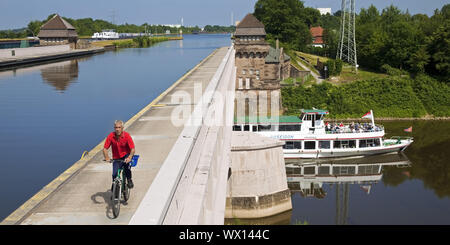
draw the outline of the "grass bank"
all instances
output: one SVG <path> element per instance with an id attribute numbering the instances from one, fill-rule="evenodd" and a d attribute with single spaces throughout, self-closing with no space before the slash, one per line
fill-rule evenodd
<path id="1" fill-rule="evenodd" d="M 348 83 L 337 85 L 326 82 L 306 87 L 305 85 L 284 87 L 281 90 L 284 115 L 294 115 L 298 114 L 300 109 L 305 108 L 316 108 L 327 109 L 330 113 L 330 118 L 342 119 L 349 118 L 359 118 L 372 108 L 377 118 L 387 118 L 391 119 L 402 118 L 444 118 L 450 116 L 450 86 L 425 75 L 421 75 L 414 78 L 399 76 L 389 76 L 364 80 L 360 80 Z"/>
<path id="2" fill-rule="evenodd" d="M 174 40 L 181 40 L 184 38 L 180 37 L 135 37 L 137 38 L 130 39 L 112 40 L 108 40 L 92 42 L 92 45 L 101 47 L 112 46 L 112 45 L 116 47 L 117 48 L 137 48 L 148 47 L 156 43 L 165 41 Z"/>

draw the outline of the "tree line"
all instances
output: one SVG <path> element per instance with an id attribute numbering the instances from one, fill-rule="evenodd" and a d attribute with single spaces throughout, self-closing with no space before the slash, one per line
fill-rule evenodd
<path id="1" fill-rule="evenodd" d="M 183 33 L 201 32 L 201 28 L 197 26 L 191 27 L 182 26 L 181 28 L 159 25 L 153 25 L 146 23 L 140 25 L 124 23 L 124 24 L 117 25 L 107 21 L 99 19 L 85 18 L 79 19 L 75 19 L 63 17 L 63 18 L 76 28 L 77 34 L 80 36 L 91 36 L 96 32 L 100 32 L 106 29 L 113 29 L 120 33 L 160 33 L 164 33 L 168 30 L 172 33 L 178 34 L 181 29 Z M 35 20 L 28 23 L 27 27 L 15 30 L 6 30 L 0 31 L 0 38 L 24 38 L 28 36 L 37 36 L 41 26 L 54 16 L 54 14 L 50 14 L 45 20 Z M 228 26 L 208 25 L 204 27 L 204 32 L 230 32 L 234 31 L 235 26 Z"/>
<path id="2" fill-rule="evenodd" d="M 414 75 L 424 73 L 437 78 L 441 81 L 450 82 L 450 38 L 449 34 L 450 26 L 450 3 L 440 9 L 436 9 L 431 18 L 424 14 L 411 15 L 407 10 L 403 12 L 393 5 L 387 7 L 380 11 L 373 5 L 366 9 L 362 8 L 356 16 L 356 37 L 358 60 L 359 66 L 376 71 L 382 71 L 383 65 L 406 71 Z M 258 0 L 255 5 L 254 14 L 265 26 L 269 41 L 278 39 L 285 48 L 311 53 L 332 58 L 336 58 L 338 44 L 341 10 L 333 14 L 321 15 L 319 11 L 313 8 L 305 7 L 301 1 L 295 0 Z M 326 44 L 325 48 L 311 48 L 312 38 L 308 28 L 321 25 L 324 29 L 324 40 Z"/>

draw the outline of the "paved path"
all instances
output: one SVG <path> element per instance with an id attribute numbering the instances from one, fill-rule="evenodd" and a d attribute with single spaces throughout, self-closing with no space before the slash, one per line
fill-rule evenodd
<path id="1" fill-rule="evenodd" d="M 314 78 L 315 79 L 317 84 L 318 84 L 322 83 L 324 79 L 320 78 L 322 77 L 318 75 L 312 71 L 311 70 L 311 69 L 302 63 L 301 62 L 297 62 L 297 64 L 301 66 L 301 67 L 307 71 L 310 71 L 310 73 Z"/>
<path id="2" fill-rule="evenodd" d="M 183 128 L 174 126 L 171 122 L 171 114 L 174 109 L 184 106 L 190 106 L 192 110 L 198 101 L 187 104 L 173 104 L 171 98 L 174 93 L 184 91 L 193 96 L 195 83 L 201 82 L 204 91 L 230 47 L 223 47 L 215 51 L 167 90 L 125 124 L 125 131 L 129 132 L 134 139 L 136 147 L 136 154 L 140 155 L 138 166 L 133 169 L 133 181 L 135 186 L 131 191 L 131 197 L 127 204 L 121 206 L 119 218 L 113 219 L 110 200 L 111 174 L 111 165 L 102 161 L 103 157 L 101 151 L 103 142 L 90 151 L 88 162 L 79 161 L 69 169 L 4 220 L 2 224 L 112 224 L 128 224 L 131 218 L 151 184 L 157 173 Z"/>

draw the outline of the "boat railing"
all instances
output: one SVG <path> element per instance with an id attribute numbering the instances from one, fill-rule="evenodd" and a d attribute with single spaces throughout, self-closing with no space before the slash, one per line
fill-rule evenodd
<path id="1" fill-rule="evenodd" d="M 384 127 L 382 125 L 378 125 L 372 126 L 371 125 L 365 126 L 356 127 L 349 125 L 344 125 L 343 127 L 335 126 L 328 126 L 330 127 L 325 126 L 325 130 L 327 134 L 334 134 L 353 133 L 366 133 L 379 132 L 384 131 Z"/>

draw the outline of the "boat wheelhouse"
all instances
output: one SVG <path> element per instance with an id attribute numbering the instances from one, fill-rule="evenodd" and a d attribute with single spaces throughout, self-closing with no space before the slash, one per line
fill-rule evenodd
<path id="1" fill-rule="evenodd" d="M 385 153 L 402 151 L 414 141 L 411 137 L 397 137 L 389 139 L 384 138 L 385 132 L 383 126 L 369 123 L 336 124 L 324 121 L 325 117 L 329 112 L 325 110 L 312 109 L 308 110 L 302 109 L 300 116 L 249 117 L 235 118 L 233 129 L 235 131 L 249 131 L 257 133 L 267 137 L 278 139 L 285 142 L 283 149 L 285 158 L 307 158 L 340 157 L 380 154 Z"/>

